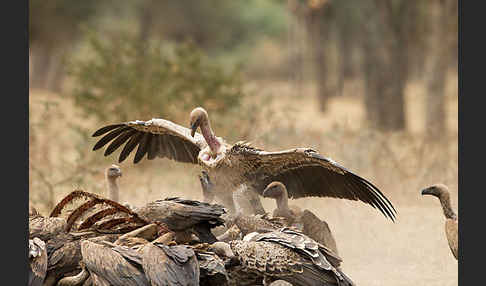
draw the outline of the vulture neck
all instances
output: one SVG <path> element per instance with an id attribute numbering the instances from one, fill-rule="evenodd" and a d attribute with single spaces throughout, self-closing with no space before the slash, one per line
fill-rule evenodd
<path id="1" fill-rule="evenodd" d="M 116 178 L 111 178 L 113 177 L 106 176 L 106 180 L 108 189 L 108 198 L 116 202 L 119 202 L 119 190 L 118 186 L 116 182 Z"/>
<path id="2" fill-rule="evenodd" d="M 447 195 L 442 195 L 440 196 L 439 197 L 440 203 L 441 203 L 444 214 L 447 219 L 452 219 L 456 220 L 457 219 L 457 215 L 455 213 L 452 209 L 450 199 L 451 198 Z"/>
<path id="3" fill-rule="evenodd" d="M 288 198 L 287 191 L 284 189 L 281 194 L 281 195 L 276 198 L 277 207 L 278 213 L 277 211 L 277 216 L 281 216 L 283 217 L 290 218 L 293 216 L 288 204 Z"/>
<path id="4" fill-rule="evenodd" d="M 221 146 L 221 144 L 214 134 L 212 129 L 211 128 L 209 121 L 206 117 L 200 126 L 202 134 L 210 149 L 213 156 L 214 157 L 216 157 L 217 153 L 218 153 Z"/>

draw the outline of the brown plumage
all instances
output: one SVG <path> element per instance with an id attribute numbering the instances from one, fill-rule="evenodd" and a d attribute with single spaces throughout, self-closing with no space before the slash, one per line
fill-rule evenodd
<path id="1" fill-rule="evenodd" d="M 186 128 L 163 119 L 154 119 L 147 121 L 133 121 L 105 126 L 94 132 L 93 136 L 105 135 L 95 145 L 93 150 L 97 150 L 110 142 L 104 153 L 105 157 L 127 142 L 120 153 L 119 162 L 124 161 L 131 152 L 138 146 L 134 159 L 134 163 L 139 162 L 147 153 L 147 159 L 151 160 L 157 157 L 170 159 L 182 162 L 197 164 L 207 171 L 213 182 L 216 195 L 229 210 L 233 211 L 231 193 L 239 187 L 243 186 L 259 193 L 272 181 L 280 181 L 287 186 L 289 197 L 296 198 L 313 196 L 337 198 L 362 201 L 378 209 L 387 217 L 394 220 L 396 211 L 391 203 L 379 189 L 370 182 L 339 165 L 332 160 L 321 155 L 315 150 L 307 148 L 298 148 L 275 152 L 269 152 L 252 147 L 245 143 L 228 144 L 221 138 L 215 136 L 211 128 L 207 112 L 199 106 L 190 113 L 191 129 Z M 258 199 L 256 211 L 263 209 Z M 201 129 L 201 134 L 196 132 L 197 128 Z"/>
<path id="2" fill-rule="evenodd" d="M 282 228 L 281 230 L 259 234 L 253 233 L 246 236 L 242 241 L 238 240 L 229 243 L 234 254 L 239 259 L 239 264 L 232 266 L 229 270 L 230 276 L 236 276 L 241 278 L 246 273 L 258 276 L 268 282 L 275 280 L 284 280 L 294 285 L 354 285 L 352 281 L 339 268 L 340 260 L 328 253 L 328 249 L 301 233 L 297 231 L 286 228 Z"/>
<path id="3" fill-rule="evenodd" d="M 269 197 L 275 199 L 278 207 L 273 211 L 273 216 L 283 217 L 286 218 L 290 225 L 294 226 L 301 230 L 305 234 L 320 243 L 331 249 L 334 253 L 338 254 L 336 242 L 332 233 L 327 223 L 316 216 L 315 214 L 308 210 L 301 211 L 301 209 L 297 207 L 288 205 L 288 196 L 286 186 L 280 182 L 272 182 L 267 186 L 263 192 L 263 197 Z"/>
<path id="4" fill-rule="evenodd" d="M 421 193 L 423 195 L 430 195 L 434 196 L 438 198 L 441 204 L 444 215 L 446 219 L 445 226 L 445 231 L 447 239 L 450 249 L 457 261 L 458 257 L 458 221 L 458 217 L 451 207 L 450 196 L 449 192 L 448 187 L 443 184 L 437 184 L 422 190 Z"/>
<path id="5" fill-rule="evenodd" d="M 107 197 L 111 200 L 117 202 L 119 202 L 119 187 L 117 181 L 122 175 L 122 173 L 120 167 L 114 164 L 113 163 L 110 167 L 106 168 L 105 173 L 105 180 L 107 187 Z"/>
<path id="6" fill-rule="evenodd" d="M 37 237 L 32 238 L 34 239 L 29 239 L 29 263 L 28 286 L 39 286 L 43 284 L 46 275 L 47 269 L 47 263 L 48 259 L 47 254 L 45 242 Z"/>
<path id="7" fill-rule="evenodd" d="M 160 286 L 167 285 L 184 285 L 188 286 L 193 285 L 199 285 L 200 271 L 196 255 L 192 248 L 186 245 L 180 245 L 168 246 L 158 243 L 148 243 L 141 249 L 142 257 L 142 264 L 145 274 L 152 285 L 156 285 Z"/>
<path id="8" fill-rule="evenodd" d="M 108 285 L 150 285 L 154 286 L 171 285 L 199 285 L 199 268 L 195 252 L 189 246 L 183 245 L 176 245 L 168 246 L 156 240 L 151 242 L 138 237 L 138 244 L 130 247 L 123 245 L 106 242 L 95 243 L 88 241 L 83 241 L 81 245 L 84 264 L 95 280 Z"/>
<path id="9" fill-rule="evenodd" d="M 55 285 L 58 280 L 66 276 L 71 276 L 77 274 L 81 269 L 79 264 L 82 259 L 81 248 L 81 242 L 86 241 L 96 242 L 105 241 L 114 242 L 120 234 L 111 234 L 105 235 L 89 231 L 91 232 L 77 233 L 61 233 L 46 242 L 47 247 L 48 261 L 47 275 L 46 278 L 47 285 Z"/>
<path id="10" fill-rule="evenodd" d="M 223 206 L 216 204 L 211 204 L 197 201 L 178 198 L 169 198 L 162 200 L 156 200 L 134 210 L 139 216 L 150 222 L 161 223 L 167 226 L 170 230 L 175 232 L 179 235 L 185 232 L 193 232 L 203 242 L 211 243 L 216 241 L 216 237 L 211 233 L 211 229 L 217 226 L 223 225 L 224 221 L 221 217 L 225 212 Z"/>
<path id="11" fill-rule="evenodd" d="M 126 247 L 126 253 L 121 254 L 120 252 L 113 250 L 117 246 L 104 243 L 104 242 L 97 243 L 87 240 L 81 242 L 81 250 L 83 262 L 86 268 L 89 272 L 95 285 L 121 285 L 148 286 L 150 284 L 145 275 L 141 263 L 141 255 L 136 251 Z"/>

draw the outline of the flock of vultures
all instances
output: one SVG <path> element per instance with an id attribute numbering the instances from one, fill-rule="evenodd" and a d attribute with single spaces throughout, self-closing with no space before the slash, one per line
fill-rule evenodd
<path id="1" fill-rule="evenodd" d="M 199 178 L 204 201 L 198 201 L 176 197 L 153 201 L 141 206 L 132 206 L 129 202 L 119 203 L 117 179 L 123 174 L 117 164 L 107 168 L 105 174 L 107 188 L 106 197 L 79 190 L 73 191 L 58 203 L 48 216 L 42 216 L 31 204 L 29 212 L 29 285 L 281 285 L 357 285 L 342 269 L 343 261 L 329 225 L 309 210 L 303 210 L 289 203 L 289 199 L 305 197 L 327 197 L 361 201 L 380 211 L 386 217 L 395 222 L 396 210 L 386 196 L 372 183 L 312 149 L 298 148 L 275 152 L 264 151 L 244 142 L 229 144 L 214 134 L 206 111 L 199 106 L 190 113 L 190 129 L 165 120 L 133 121 L 105 126 L 94 132 L 93 137 L 103 136 L 95 144 L 93 151 L 106 146 L 104 155 L 108 156 L 123 145 L 118 159 L 121 163 L 134 151 L 134 164 L 143 159 L 167 158 L 179 162 L 197 164 L 202 168 Z M 433 195 L 439 199 L 446 219 L 445 232 L 453 257 L 458 258 L 458 219 L 451 207 L 449 193 L 445 185 L 437 184 L 422 190 L 422 195 Z M 277 207 L 271 212 L 264 210 L 259 196 L 273 198 Z"/>

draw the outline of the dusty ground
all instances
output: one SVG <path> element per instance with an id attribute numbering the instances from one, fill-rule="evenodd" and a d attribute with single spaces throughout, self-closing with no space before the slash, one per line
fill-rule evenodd
<path id="1" fill-rule="evenodd" d="M 259 146 L 274 150 L 297 146 L 311 146 L 375 183 L 391 200 L 398 211 L 398 218 L 395 224 L 387 220 L 377 211 L 363 203 L 321 198 L 308 198 L 290 201 L 302 208 L 310 209 L 328 222 L 335 235 L 340 253 L 344 260 L 343 269 L 358 285 L 378 286 L 385 285 L 458 285 L 457 262 L 450 252 L 444 232 L 444 220 L 439 203 L 435 198 L 420 196 L 420 188 L 439 181 L 450 185 L 453 209 L 457 209 L 457 78 L 452 78 L 447 98 L 449 134 L 443 138 L 445 145 L 440 148 L 422 140 L 423 122 L 423 90 L 417 85 L 410 85 L 407 95 L 408 133 L 400 134 L 375 135 L 363 126 L 363 105 L 358 97 L 348 96 L 332 99 L 328 113 L 323 115 L 317 111 L 317 103 L 311 92 L 313 87 L 306 89 L 301 97 L 294 96 L 294 90 L 284 85 L 255 84 L 278 100 L 267 106 L 271 113 L 265 124 L 256 124 L 258 133 L 249 138 Z M 118 152 L 107 158 L 102 158 L 102 151 L 90 152 L 95 140 L 89 137 L 79 139 L 69 122 L 80 121 L 76 112 L 67 98 L 39 91 L 32 91 L 30 97 L 31 134 L 30 159 L 31 167 L 30 200 L 44 215 L 49 212 L 47 199 L 51 194 L 55 203 L 76 187 L 100 194 L 104 191 L 103 168 L 116 161 Z M 134 166 L 130 158 L 120 165 L 124 173 L 121 179 L 121 200 L 137 205 L 154 199 L 177 195 L 197 199 L 201 198 L 199 182 L 197 178 L 198 168 L 165 160 L 146 161 Z M 70 180 L 68 173 L 80 162 L 91 156 L 96 157 L 97 162 L 79 169 L 83 175 Z M 59 103 L 46 113 L 44 102 L 48 99 Z M 83 124 L 92 132 L 99 126 L 89 120 Z M 270 212 L 274 207 L 274 202 L 264 199 L 264 205 Z M 284 109 L 295 121 L 281 115 Z M 224 131 L 217 135 L 225 137 Z"/>

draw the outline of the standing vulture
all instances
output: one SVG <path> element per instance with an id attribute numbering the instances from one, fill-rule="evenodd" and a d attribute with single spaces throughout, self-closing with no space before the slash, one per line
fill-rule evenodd
<path id="1" fill-rule="evenodd" d="M 280 182 L 272 182 L 267 186 L 263 192 L 263 197 L 267 197 L 274 198 L 277 203 L 277 207 L 273 213 L 273 217 L 283 217 L 288 221 L 290 225 L 296 226 L 305 234 L 320 243 L 331 249 L 334 253 L 338 254 L 336 242 L 332 233 L 328 225 L 325 221 L 319 219 L 315 214 L 308 210 L 301 211 L 300 208 L 293 206 L 289 208 L 288 201 L 288 197 L 286 187 Z"/>
<path id="2" fill-rule="evenodd" d="M 152 119 L 148 121 L 142 121 L 138 120 L 104 126 L 93 133 L 93 137 L 104 135 L 94 146 L 92 150 L 96 150 L 110 143 L 103 154 L 109 155 L 126 142 L 119 156 L 119 162 L 124 161 L 131 152 L 138 146 L 134 158 L 134 163 L 138 163 L 146 154 L 149 161 L 157 157 L 170 159 L 180 162 L 199 164 L 209 175 L 213 179 L 215 187 L 215 193 L 225 206 L 232 212 L 233 208 L 231 191 L 241 187 L 253 189 L 260 194 L 267 185 L 274 181 L 280 181 L 287 186 L 289 197 L 294 198 L 317 196 L 338 198 L 361 201 L 379 209 L 384 215 L 394 221 L 396 212 L 392 204 L 379 189 L 370 182 L 346 169 L 330 159 L 309 148 L 297 148 L 275 152 L 270 152 L 255 148 L 246 143 L 240 142 L 233 145 L 228 144 L 221 138 L 215 136 L 211 128 L 207 112 L 202 107 L 197 107 L 190 113 L 190 129 L 184 127 L 163 119 Z M 199 127 L 202 134 L 195 132 Z M 261 204 L 257 207 L 262 209 Z"/>
<path id="3" fill-rule="evenodd" d="M 434 196 L 438 198 L 442 206 L 443 212 L 445 216 L 446 220 L 445 225 L 445 231 L 449 246 L 452 253 L 457 261 L 458 257 L 458 217 L 451 207 L 450 196 L 449 192 L 448 187 L 442 184 L 437 184 L 424 189 L 421 192 L 422 195 L 430 195 Z"/>

